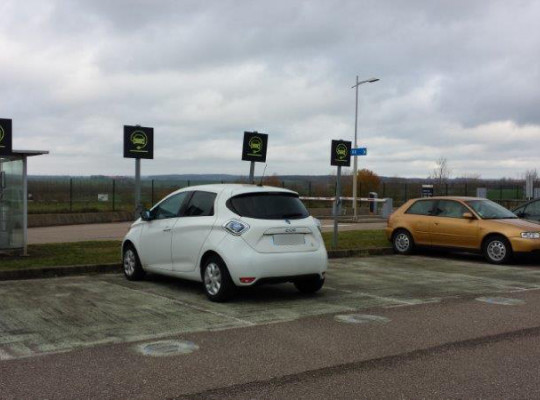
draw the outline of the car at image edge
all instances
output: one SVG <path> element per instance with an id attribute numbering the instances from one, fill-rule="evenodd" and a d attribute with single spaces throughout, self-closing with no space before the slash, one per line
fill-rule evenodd
<path id="1" fill-rule="evenodd" d="M 457 249 L 481 252 L 488 261 L 495 264 L 505 263 L 511 260 L 514 253 L 533 253 L 540 252 L 540 225 L 535 223 L 519 219 L 515 214 L 494 202 L 483 198 L 463 197 L 430 197 L 410 200 L 400 207 L 389 217 L 386 232 L 387 237 L 392 243 L 395 252 L 399 254 L 410 254 L 416 246 L 426 246 Z"/>
<path id="2" fill-rule="evenodd" d="M 537 198 L 529 201 L 514 209 L 511 211 L 514 213 L 520 218 L 528 220 L 534 222 L 540 222 L 540 199 Z"/>
<path id="3" fill-rule="evenodd" d="M 143 279 L 145 271 L 202 282 L 206 294 L 211 301 L 224 301 L 231 297 L 237 287 L 251 286 L 266 283 L 293 282 L 298 290 L 305 293 L 314 293 L 322 287 L 328 262 L 327 254 L 320 230 L 320 222 L 310 215 L 296 193 L 286 189 L 264 186 L 233 184 L 218 184 L 183 188 L 168 195 L 148 211 L 143 211 L 140 218 L 133 223 L 122 244 L 123 273 L 130 280 Z"/>

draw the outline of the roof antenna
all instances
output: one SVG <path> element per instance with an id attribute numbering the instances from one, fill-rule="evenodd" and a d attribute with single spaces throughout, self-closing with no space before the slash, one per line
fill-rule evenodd
<path id="1" fill-rule="evenodd" d="M 265 173 L 267 165 L 267 163 L 265 163 L 265 165 L 262 176 L 261 177 L 260 182 L 258 186 L 263 186 L 263 180 Z"/>

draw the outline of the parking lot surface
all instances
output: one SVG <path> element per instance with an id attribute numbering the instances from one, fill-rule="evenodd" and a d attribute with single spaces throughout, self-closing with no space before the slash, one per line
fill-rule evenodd
<path id="1" fill-rule="evenodd" d="M 0 282 L 0 391 L 2 399 L 35 398 L 149 399 L 188 398 L 328 398 L 328 387 L 339 385 L 335 398 L 356 398 L 351 391 L 372 390 L 368 398 L 414 398 L 417 393 L 432 393 L 425 398 L 465 398 L 463 391 L 440 390 L 445 374 L 451 374 L 456 381 L 465 380 L 471 385 L 470 376 L 463 373 L 475 362 L 485 362 L 483 373 L 488 382 L 493 377 L 489 372 L 495 353 L 506 357 L 505 366 L 513 370 L 523 366 L 511 354 L 520 354 L 523 362 L 536 366 L 536 343 L 540 330 L 539 305 L 540 269 L 533 265 L 492 266 L 473 256 L 420 255 L 416 256 L 388 256 L 332 260 L 324 289 L 315 296 L 300 295 L 290 283 L 241 291 L 233 301 L 223 304 L 211 303 L 206 299 L 199 284 L 153 276 L 143 282 L 128 282 L 119 273 L 55 279 Z M 421 380 L 411 370 L 435 374 L 430 381 Z M 539 389 L 531 384 L 518 387 L 529 395 Z M 386 385 L 389 378 L 396 384 L 392 388 Z"/>

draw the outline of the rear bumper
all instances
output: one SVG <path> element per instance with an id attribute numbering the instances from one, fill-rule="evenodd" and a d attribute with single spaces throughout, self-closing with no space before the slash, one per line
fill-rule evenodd
<path id="1" fill-rule="evenodd" d="M 326 250 L 323 244 L 316 251 L 281 253 L 260 253 L 246 245 L 243 239 L 228 234 L 216 250 L 225 262 L 227 266 L 233 282 L 238 286 L 251 286 L 261 283 L 280 282 L 284 282 L 309 276 L 317 276 L 322 277 L 328 266 L 328 259 Z M 256 278 L 253 282 L 247 284 L 239 281 L 243 277 Z"/>

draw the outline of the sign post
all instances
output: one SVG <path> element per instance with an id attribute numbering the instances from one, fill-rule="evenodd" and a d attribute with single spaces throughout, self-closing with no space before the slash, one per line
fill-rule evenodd
<path id="1" fill-rule="evenodd" d="M 263 133 L 259 133 L 256 131 L 252 132 L 244 132 L 244 136 L 242 152 L 242 161 L 250 161 L 250 169 L 249 182 L 254 183 L 255 162 L 266 162 L 267 147 L 268 141 L 268 135 Z"/>
<path id="2" fill-rule="evenodd" d="M 337 176 L 336 193 L 334 205 L 334 224 L 332 246 L 335 250 L 337 248 L 338 240 L 338 217 L 341 212 L 341 167 L 343 166 L 350 167 L 351 149 L 351 141 L 336 140 L 332 140 L 331 149 L 331 166 L 337 166 Z"/>
<path id="3" fill-rule="evenodd" d="M 128 126 L 124 125 L 124 158 L 135 158 L 135 218 L 138 217 L 142 207 L 141 200 L 141 158 L 153 159 L 154 143 L 154 135 L 153 128 L 149 127 L 141 127 L 140 125 L 132 126 Z"/>

